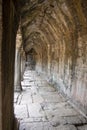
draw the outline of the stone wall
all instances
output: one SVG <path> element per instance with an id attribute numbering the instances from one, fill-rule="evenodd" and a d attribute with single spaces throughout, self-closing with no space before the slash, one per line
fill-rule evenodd
<path id="1" fill-rule="evenodd" d="M 81 108 L 85 113 L 86 115 L 87 105 L 87 101 L 86 103 L 87 97 L 86 98 L 87 88 L 87 55 L 87 35 L 79 36 L 77 42 L 74 43 L 77 44 L 78 44 L 78 48 L 74 47 L 75 48 L 69 48 L 72 54 L 73 55 L 69 54 L 69 50 L 67 50 L 67 48 L 69 45 L 71 41 L 68 40 L 67 44 L 64 40 L 61 40 L 60 45 L 57 44 L 53 46 L 51 46 L 50 59 L 50 65 L 49 69 L 50 69 L 48 77 L 49 81 L 55 85 L 61 90 L 71 99 L 73 99 L 73 101 L 79 103 L 78 105 L 80 105 L 79 108 Z M 77 49 L 77 53 L 75 56 L 75 49 Z M 51 50 L 55 49 L 54 50 L 54 51 Z M 83 108 L 80 107 L 83 106 Z"/>

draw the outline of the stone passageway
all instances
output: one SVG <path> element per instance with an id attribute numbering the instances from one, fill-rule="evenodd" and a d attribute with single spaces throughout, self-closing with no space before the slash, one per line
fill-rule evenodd
<path id="1" fill-rule="evenodd" d="M 0 130 L 62 130 L 87 130 L 87 0 L 0 0 Z M 20 124 L 18 129 L 17 119 L 19 120 Z M 72 103 L 76 107 L 74 108 L 72 107 Z M 32 71 L 28 69 L 36 69 Z M 24 69 L 28 66 L 29 68 Z M 81 115 L 83 113 L 84 117 Z"/>
<path id="2" fill-rule="evenodd" d="M 63 97 L 52 85 L 48 84 L 46 80 L 45 80 L 39 75 L 34 71 L 28 70 L 28 67 L 25 71 L 23 78 L 22 84 L 23 90 L 21 93 L 17 92 L 15 92 L 14 98 L 14 102 L 15 114 L 18 119 L 20 123 L 20 130 L 87 130 L 87 126 L 86 124 L 87 120 L 78 112 L 71 106 L 69 105 L 68 100 Z"/>

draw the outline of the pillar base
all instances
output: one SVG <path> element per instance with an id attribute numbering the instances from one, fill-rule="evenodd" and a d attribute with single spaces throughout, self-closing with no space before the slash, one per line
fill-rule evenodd
<path id="1" fill-rule="evenodd" d="M 20 86 L 14 86 L 14 92 L 18 92 L 22 91 L 22 87 Z"/>
<path id="2" fill-rule="evenodd" d="M 19 130 L 19 126 L 20 124 L 17 119 L 16 117 L 14 120 L 14 129 L 12 130 Z"/>

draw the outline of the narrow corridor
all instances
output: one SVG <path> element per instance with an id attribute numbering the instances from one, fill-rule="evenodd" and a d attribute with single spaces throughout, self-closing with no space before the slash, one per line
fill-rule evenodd
<path id="1" fill-rule="evenodd" d="M 86 124 L 87 120 L 71 106 L 69 105 L 68 100 L 67 100 L 53 87 L 45 81 L 41 75 L 39 75 L 34 71 L 33 71 L 26 69 L 26 70 L 23 77 L 23 81 L 21 82 L 23 89 L 23 90 L 21 93 L 15 92 L 14 100 L 15 114 L 18 119 L 20 123 L 20 130 L 87 130 L 87 126 Z M 84 126 L 81 125 L 85 124 L 84 125 Z"/>

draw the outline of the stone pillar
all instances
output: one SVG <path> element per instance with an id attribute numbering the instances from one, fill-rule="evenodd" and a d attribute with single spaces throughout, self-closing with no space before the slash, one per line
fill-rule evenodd
<path id="1" fill-rule="evenodd" d="M 2 0 L 0 0 L 0 130 L 2 130 L 2 90 L 1 86 L 2 88 L 1 81 L 1 52 L 2 38 L 2 5 L 1 4 Z"/>
<path id="2" fill-rule="evenodd" d="M 23 80 L 23 76 L 25 68 L 25 58 L 21 56 L 21 82 Z"/>
<path id="3" fill-rule="evenodd" d="M 16 13 L 15 10 L 14 4 L 12 0 L 5 0 L 7 1 L 3 1 L 3 22 L 2 20 L 3 24 L 2 28 L 3 33 L 2 38 L 2 42 L 0 43 L 1 49 L 1 55 L 0 59 L 1 65 L 0 63 L 1 69 L 1 80 L 0 87 L 2 87 L 0 91 L 0 96 L 2 96 L 2 103 L 1 101 L 0 101 L 2 109 L 2 114 L 0 118 L 0 123 L 1 121 L 2 129 L 0 126 L 0 130 L 14 130 L 15 121 L 14 112 L 14 107 L 13 103 L 14 97 L 14 70 L 15 54 L 15 50 L 16 34 L 18 26 L 18 18 Z M 1 5 L 1 0 L 0 3 Z M 0 30 L 1 32 L 1 27 Z M 1 42 L 1 37 L 0 40 Z M 2 92 L 2 95 L 1 94 Z"/>
<path id="4" fill-rule="evenodd" d="M 14 84 L 14 90 L 17 91 L 21 91 L 22 90 L 21 83 L 21 58 L 20 53 L 18 49 L 16 49 L 15 62 L 15 71 Z"/>

